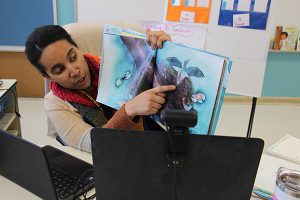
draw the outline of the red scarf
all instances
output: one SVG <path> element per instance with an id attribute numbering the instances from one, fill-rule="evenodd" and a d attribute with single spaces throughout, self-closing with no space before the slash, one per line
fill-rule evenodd
<path id="1" fill-rule="evenodd" d="M 83 105 L 91 107 L 97 107 L 94 103 L 78 90 L 64 88 L 57 83 L 52 81 L 50 81 L 50 87 L 53 93 L 60 98 L 69 102 L 77 103 Z M 89 54 L 84 54 L 85 61 L 86 61 L 90 71 L 91 77 L 91 84 L 94 88 L 92 92 L 91 90 L 89 93 L 94 99 L 96 99 L 98 86 L 99 73 L 100 65 L 100 59 L 98 56 L 94 56 Z"/>

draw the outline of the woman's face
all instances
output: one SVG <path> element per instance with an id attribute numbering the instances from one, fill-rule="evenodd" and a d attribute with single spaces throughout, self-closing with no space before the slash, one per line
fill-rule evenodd
<path id="1" fill-rule="evenodd" d="M 66 88 L 71 89 L 86 89 L 90 86 L 91 82 L 90 74 L 88 66 L 82 54 L 79 49 L 65 40 L 59 40 L 47 46 L 43 51 L 40 60 L 40 64 L 44 67 L 45 71 L 51 80 L 56 82 L 60 85 Z"/>

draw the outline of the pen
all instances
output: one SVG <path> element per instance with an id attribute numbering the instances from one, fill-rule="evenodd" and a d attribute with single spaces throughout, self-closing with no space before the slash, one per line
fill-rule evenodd
<path id="1" fill-rule="evenodd" d="M 257 189 L 253 189 L 253 193 L 254 193 L 258 196 L 265 199 L 270 200 L 274 199 L 273 198 L 273 197 L 272 193 L 266 191 L 261 189 L 255 188 Z"/>
<path id="2" fill-rule="evenodd" d="M 273 195 L 273 193 L 258 187 L 255 187 L 254 190 L 257 190 L 261 192 L 265 193 L 269 195 Z"/>

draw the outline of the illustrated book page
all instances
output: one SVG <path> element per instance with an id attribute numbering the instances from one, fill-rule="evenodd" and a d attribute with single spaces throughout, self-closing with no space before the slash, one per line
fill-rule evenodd
<path id="1" fill-rule="evenodd" d="M 156 121 L 161 122 L 160 113 L 165 109 L 195 110 L 198 114 L 198 122 L 195 128 L 190 128 L 190 132 L 196 134 L 204 134 L 213 133 L 224 95 L 231 66 L 231 62 L 228 58 L 171 42 L 164 42 L 163 49 L 154 50 L 147 44 L 145 38 L 140 35 L 130 34 L 126 31 L 108 26 L 105 30 L 103 37 L 103 43 L 101 60 L 99 84 L 97 101 L 119 110 L 123 103 L 128 101 L 144 91 L 160 85 L 176 85 L 176 90 L 167 93 L 166 102 L 158 114 L 152 116 Z"/>

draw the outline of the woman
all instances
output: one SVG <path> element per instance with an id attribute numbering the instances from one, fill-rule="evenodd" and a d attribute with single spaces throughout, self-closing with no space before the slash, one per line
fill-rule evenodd
<path id="1" fill-rule="evenodd" d="M 39 70 L 42 75 L 50 80 L 51 92 L 45 96 L 45 106 L 49 124 L 49 130 L 48 134 L 58 134 L 65 144 L 89 152 L 91 151 L 90 132 L 93 127 L 132 129 L 135 130 L 142 129 L 142 124 L 140 116 L 145 116 L 155 114 L 161 108 L 165 101 L 165 92 L 175 90 L 175 86 L 171 85 L 167 86 L 161 86 L 145 91 L 126 103 L 117 111 L 111 109 L 94 101 L 97 95 L 100 61 L 99 57 L 88 54 L 84 54 L 78 49 L 77 45 L 66 31 L 61 26 L 55 25 L 50 25 L 36 28 L 27 39 L 25 52 L 29 61 Z M 162 43 L 167 40 L 170 40 L 170 36 L 163 32 L 159 31 L 147 31 L 147 42 L 153 49 L 162 47 Z"/>

